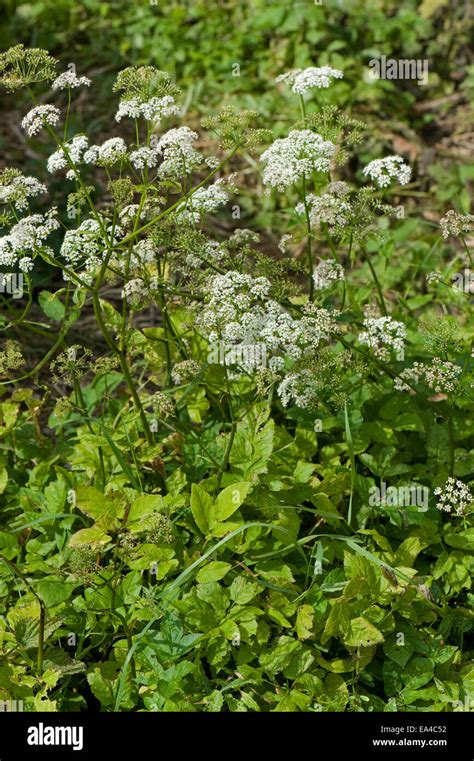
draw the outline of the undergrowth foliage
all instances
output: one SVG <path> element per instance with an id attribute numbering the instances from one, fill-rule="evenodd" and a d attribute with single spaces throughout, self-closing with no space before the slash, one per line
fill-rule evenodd
<path id="1" fill-rule="evenodd" d="M 403 199 L 409 197 L 413 169 L 401 155 L 375 156 L 354 181 L 347 166 L 364 139 L 364 125 L 325 103 L 325 89 L 336 88 L 344 72 L 327 66 L 284 72 L 276 83 L 290 123 L 287 135 L 276 139 L 257 113 L 227 107 L 202 122 L 207 138 L 181 123 L 180 91 L 169 75 L 148 66 L 124 69 L 116 80 L 117 110 L 110 138 L 98 143 L 79 129 L 73 103 L 78 90 L 94 84 L 74 70 L 59 73 L 47 52 L 16 47 L 0 55 L 0 77 L 6 89 L 28 88 L 33 103 L 21 126 L 29 139 L 51 145 L 43 176 L 35 179 L 7 166 L 0 175 L 3 235 L 0 239 L 0 262 L 7 278 L 23 285 L 23 301 L 4 296 L 0 366 L 1 617 L 2 699 L 23 700 L 28 710 L 79 710 L 98 701 L 102 710 L 311 711 L 460 710 L 472 694 L 473 672 L 466 642 L 472 626 L 470 587 L 474 453 L 472 410 L 473 329 L 469 289 L 454 287 L 441 253 L 448 249 L 457 269 L 469 266 L 472 218 L 449 209 L 429 248 L 416 246 L 416 227 L 406 225 Z M 250 170 L 258 174 L 267 193 L 277 196 L 279 250 L 267 251 L 257 232 L 238 226 L 239 199 Z M 41 260 L 60 274 L 61 287 L 35 295 L 32 278 Z M 47 337 L 50 346 L 40 361 L 29 363 L 27 345 L 38 333 Z M 80 344 L 69 337 L 93 313 L 95 328 Z M 45 206 L 49 182 L 59 180 L 62 196 L 57 206 Z M 231 207 L 234 230 L 223 233 L 217 217 Z"/>

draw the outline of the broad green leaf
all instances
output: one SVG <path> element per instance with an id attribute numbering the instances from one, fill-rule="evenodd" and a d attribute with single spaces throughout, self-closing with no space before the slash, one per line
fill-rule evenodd
<path id="1" fill-rule="evenodd" d="M 0 437 L 10 431 L 13 427 L 17 419 L 19 411 L 19 404 L 6 401 L 0 404 Z"/>
<path id="2" fill-rule="evenodd" d="M 430 682 L 433 676 L 434 670 L 432 662 L 428 658 L 418 657 L 410 660 L 402 674 L 402 678 L 405 684 L 405 687 L 411 689 L 416 689 L 424 686 Z"/>
<path id="3" fill-rule="evenodd" d="M 337 636 L 340 633 L 344 634 L 348 627 L 349 623 L 349 615 L 346 601 L 336 600 L 333 604 L 325 626 L 321 641 L 324 643 L 333 636 Z"/>
<path id="4" fill-rule="evenodd" d="M 298 608 L 296 622 L 296 632 L 299 639 L 304 640 L 312 637 L 312 631 L 314 615 L 314 610 L 312 606 L 305 603 Z"/>
<path id="5" fill-rule="evenodd" d="M 77 531 L 69 538 L 69 546 L 72 548 L 76 548 L 85 545 L 89 545 L 98 548 L 107 544 L 111 541 L 111 537 L 102 529 L 97 525 Z"/>
<path id="6" fill-rule="evenodd" d="M 388 657 L 402 668 L 404 668 L 414 652 L 413 643 L 402 633 L 403 637 L 395 635 L 391 636 L 389 641 L 384 644 L 384 652 Z"/>
<path id="7" fill-rule="evenodd" d="M 119 674 L 119 665 L 109 661 L 106 662 L 92 668 L 87 675 L 87 680 L 91 690 L 95 697 L 99 700 L 102 707 L 107 708 L 113 705 L 114 697 L 114 684 Z"/>
<path id="8" fill-rule="evenodd" d="M 47 608 L 52 607 L 66 601 L 70 596 L 76 585 L 62 580 L 53 578 L 49 579 L 43 579 L 36 584 L 36 590 L 39 596 L 43 601 Z"/>
<path id="9" fill-rule="evenodd" d="M 349 628 L 343 642 L 350 647 L 369 647 L 380 643 L 384 641 L 383 634 L 371 623 L 365 618 L 361 616 L 351 620 L 349 624 Z"/>
<path id="10" fill-rule="evenodd" d="M 60 321 L 65 317 L 65 307 L 57 294 L 44 290 L 39 295 L 38 300 L 42 310 L 51 320 Z"/>
<path id="11" fill-rule="evenodd" d="M 164 508 L 162 495 L 143 495 L 134 500 L 129 511 L 127 522 L 127 526 L 131 532 L 142 531 L 144 527 L 143 520 L 154 513 L 159 512 Z"/>
<path id="12" fill-rule="evenodd" d="M 465 530 L 458 533 L 452 533 L 445 536 L 445 542 L 449 545 L 463 550 L 470 551 L 470 552 L 474 551 L 474 527 Z"/>
<path id="13" fill-rule="evenodd" d="M 426 546 L 427 542 L 422 540 L 419 536 L 411 536 L 404 540 L 397 550 L 394 561 L 394 566 L 400 566 L 411 567 L 421 550 Z"/>
<path id="14" fill-rule="evenodd" d="M 252 483 L 243 481 L 235 483 L 225 488 L 218 496 L 215 503 L 215 513 L 217 520 L 222 521 L 226 520 L 229 517 L 241 506 L 252 486 Z"/>
<path id="15" fill-rule="evenodd" d="M 212 561 L 207 565 L 200 569 L 196 577 L 198 582 L 203 583 L 218 581 L 224 577 L 232 567 L 230 563 L 218 561 Z"/>
<path id="16" fill-rule="evenodd" d="M 116 506 L 112 500 L 93 487 L 78 487 L 76 491 L 76 503 L 78 508 L 84 513 L 95 521 L 95 523 L 105 530 L 112 528 L 116 515 Z"/>
<path id="17" fill-rule="evenodd" d="M 290 663 L 292 656 L 300 650 L 301 644 L 296 640 L 288 636 L 279 637 L 275 646 L 268 651 L 263 653 L 259 658 L 260 663 L 264 670 L 271 674 L 275 674 L 282 671 Z"/>
<path id="18" fill-rule="evenodd" d="M 258 585 L 245 580 L 242 576 L 239 576 L 234 579 L 230 587 L 230 598 L 238 605 L 244 605 L 251 601 L 258 593 L 260 589 Z"/>
<path id="19" fill-rule="evenodd" d="M 204 535 L 208 534 L 210 529 L 215 522 L 215 512 L 212 499 L 208 493 L 198 484 L 192 484 L 191 495 L 191 511 L 198 527 Z"/>

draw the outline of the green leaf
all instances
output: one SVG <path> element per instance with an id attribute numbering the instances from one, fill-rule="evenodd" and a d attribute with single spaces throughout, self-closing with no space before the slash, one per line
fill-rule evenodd
<path id="1" fill-rule="evenodd" d="M 312 638 L 312 631 L 314 615 L 314 610 L 312 606 L 305 603 L 298 608 L 296 622 L 296 631 L 298 638 L 302 640 Z"/>
<path id="2" fill-rule="evenodd" d="M 198 582 L 202 583 L 206 583 L 218 581 L 226 575 L 232 566 L 228 563 L 219 561 L 212 561 L 207 565 L 200 569 L 196 577 Z"/>
<path id="3" fill-rule="evenodd" d="M 36 583 L 36 589 L 39 596 L 43 601 L 47 608 L 52 607 L 66 601 L 70 596 L 76 584 L 67 582 L 53 578 L 50 579 L 46 578 Z"/>
<path id="4" fill-rule="evenodd" d="M 445 538 L 445 542 L 449 545 L 461 549 L 468 551 L 474 551 L 474 527 L 465 530 L 457 533 L 448 534 Z"/>
<path id="5" fill-rule="evenodd" d="M 302 460 L 299 460 L 294 471 L 294 477 L 297 482 L 303 483 L 307 483 L 310 479 L 315 469 L 316 465 L 310 462 L 306 462 Z"/>
<path id="6" fill-rule="evenodd" d="M 12 429 L 17 419 L 19 411 L 19 404 L 15 404 L 7 401 L 0 404 L 0 436 L 7 433 L 11 429 Z"/>
<path id="7" fill-rule="evenodd" d="M 100 702 L 102 707 L 106 708 L 112 706 L 114 698 L 114 683 L 119 673 L 119 669 L 118 664 L 107 661 L 95 667 L 87 674 L 87 680 L 91 690 L 94 695 Z"/>
<path id="8" fill-rule="evenodd" d="M 262 667 L 270 674 L 275 674 L 283 670 L 290 662 L 293 655 L 301 648 L 301 644 L 296 640 L 287 636 L 282 636 L 278 638 L 276 646 L 261 655 L 259 660 Z"/>
<path id="9" fill-rule="evenodd" d="M 142 491 L 141 485 L 139 480 L 134 473 L 125 459 L 117 445 L 108 433 L 104 426 L 101 426 L 101 432 L 107 441 L 119 463 L 123 471 L 128 477 L 130 482 L 138 491 Z"/>
<path id="10" fill-rule="evenodd" d="M 60 300 L 57 294 L 46 291 L 42 291 L 39 295 L 38 300 L 41 307 L 46 316 L 55 321 L 62 321 L 65 315 L 65 306 Z"/>
<path id="11" fill-rule="evenodd" d="M 427 544 L 427 542 L 422 540 L 419 536 L 410 536 L 402 542 L 397 551 L 395 556 L 394 565 L 408 568 L 412 566 L 416 558 L 421 551 Z"/>
<path id="12" fill-rule="evenodd" d="M 229 517 L 241 506 L 252 486 L 252 483 L 243 481 L 235 483 L 225 488 L 218 496 L 215 503 L 215 512 L 217 520 L 223 521 Z"/>
<path id="13" fill-rule="evenodd" d="M 346 601 L 342 600 L 336 600 L 333 604 L 331 611 L 326 622 L 325 628 L 321 640 L 323 644 L 330 638 L 346 631 L 349 624 L 349 615 Z"/>
<path id="14" fill-rule="evenodd" d="M 198 484 L 192 484 L 191 493 L 191 511 L 198 527 L 205 536 L 209 533 L 210 529 L 215 522 L 215 515 L 213 502 L 209 494 Z"/>
<path id="15" fill-rule="evenodd" d="M 229 589 L 231 600 L 238 605 L 245 605 L 257 595 L 259 590 L 259 586 L 245 580 L 242 576 L 239 576 L 234 579 Z"/>
<path id="16" fill-rule="evenodd" d="M 6 487 L 8 482 L 8 472 L 6 468 L 1 466 L 0 471 L 0 494 L 2 494 Z"/>
<path id="17" fill-rule="evenodd" d="M 416 689 L 425 685 L 432 680 L 434 670 L 433 665 L 428 658 L 418 657 L 420 658 L 414 658 L 409 661 L 405 671 L 403 672 L 402 677 L 406 688 Z"/>
<path id="18" fill-rule="evenodd" d="M 80 510 L 95 521 L 96 524 L 105 530 L 109 530 L 113 526 L 116 516 L 116 507 L 113 501 L 98 490 L 93 487 L 78 487 L 76 491 L 76 503 Z"/>
<path id="19" fill-rule="evenodd" d="M 389 641 L 384 644 L 384 652 L 388 657 L 402 668 L 404 668 L 413 654 L 414 650 L 412 642 L 406 637 L 405 633 L 401 632 L 404 635 L 397 640 L 397 634 L 391 636 Z"/>
<path id="20" fill-rule="evenodd" d="M 244 479 L 249 479 L 255 475 L 267 472 L 269 461 L 272 453 L 275 427 L 274 420 L 268 420 L 269 412 L 268 405 L 262 404 L 254 407 L 237 426 L 234 442 L 231 452 L 230 460 L 236 471 L 240 473 Z"/>
<path id="21" fill-rule="evenodd" d="M 81 529 L 71 536 L 69 540 L 69 547 L 76 548 L 85 545 L 90 545 L 96 548 L 105 545 L 111 541 L 111 537 L 102 529 L 96 525 L 89 528 Z"/>
<path id="22" fill-rule="evenodd" d="M 349 624 L 348 632 L 344 639 L 344 643 L 350 647 L 369 647 L 380 643 L 384 641 L 384 638 L 381 632 L 371 623 L 368 620 L 361 616 L 351 620 Z"/>
<path id="23" fill-rule="evenodd" d="M 129 511 L 127 522 L 127 527 L 133 532 L 144 530 L 144 519 L 156 512 L 160 512 L 164 507 L 163 499 L 162 495 L 143 495 L 134 500 Z"/>

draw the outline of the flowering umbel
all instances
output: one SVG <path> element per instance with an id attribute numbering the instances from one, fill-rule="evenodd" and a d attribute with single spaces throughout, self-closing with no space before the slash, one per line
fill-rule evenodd
<path id="1" fill-rule="evenodd" d="M 434 489 L 434 493 L 437 497 L 437 508 L 448 513 L 453 513 L 458 516 L 463 516 L 473 503 L 474 498 L 469 488 L 461 481 L 450 476 L 442 487 L 438 487 Z"/>

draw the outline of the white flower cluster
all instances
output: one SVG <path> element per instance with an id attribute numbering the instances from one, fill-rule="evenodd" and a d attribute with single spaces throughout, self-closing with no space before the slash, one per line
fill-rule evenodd
<path id="1" fill-rule="evenodd" d="M 146 238 L 137 242 L 133 248 L 130 263 L 131 268 L 136 268 L 155 264 L 156 260 L 157 252 L 156 246 L 150 238 Z"/>
<path id="2" fill-rule="evenodd" d="M 68 154 L 72 162 L 76 165 L 80 164 L 83 158 L 83 154 L 88 148 L 88 138 L 84 135 L 77 135 L 64 145 L 64 149 L 60 148 L 48 157 L 47 168 L 50 173 L 54 173 L 63 169 L 69 167 L 69 163 L 66 154 Z M 69 179 L 75 179 L 75 174 L 73 169 L 69 169 L 65 176 Z"/>
<path id="3" fill-rule="evenodd" d="M 29 137 L 31 137 L 39 133 L 43 126 L 46 124 L 53 127 L 58 124 L 60 117 L 60 112 L 58 108 L 49 104 L 45 104 L 34 107 L 26 114 L 21 123 L 23 129 Z"/>
<path id="4" fill-rule="evenodd" d="M 336 147 L 331 141 L 326 141 L 318 134 L 309 130 L 292 130 L 286 138 L 278 139 L 262 154 L 261 160 L 266 166 L 263 172 L 263 183 L 271 187 L 275 187 L 282 192 L 288 187 L 305 177 L 310 177 L 315 171 L 328 172 L 330 164 L 330 160 L 336 151 Z"/>
<path id="5" fill-rule="evenodd" d="M 304 69 L 294 69 L 276 78 L 276 82 L 283 82 L 291 86 L 292 91 L 298 94 L 302 95 L 310 89 L 316 88 L 320 89 L 329 87 L 333 79 L 340 79 L 344 76 L 342 71 L 333 68 L 329 66 L 324 66 L 320 67 L 311 67 Z"/>
<path id="6" fill-rule="evenodd" d="M 120 221 L 125 225 L 131 224 L 135 219 L 139 209 L 139 204 L 129 204 L 122 208 L 119 214 Z"/>
<path id="7" fill-rule="evenodd" d="M 148 271 L 156 265 L 156 260 L 158 252 L 156 246 L 150 238 L 143 238 L 134 245 L 128 263 L 126 258 L 121 255 L 119 259 L 114 264 L 120 271 L 128 276 L 132 274 L 137 278 L 139 274 L 143 274 L 144 269 Z"/>
<path id="8" fill-rule="evenodd" d="M 304 369 L 297 373 L 289 373 L 281 382 L 278 386 L 277 391 L 279 397 L 284 407 L 286 407 L 293 401 L 299 407 L 303 409 L 311 409 L 317 400 L 314 385 L 314 380 L 313 375 L 309 369 Z"/>
<path id="9" fill-rule="evenodd" d="M 311 228 L 316 229 L 320 228 L 321 224 L 326 224 L 332 229 L 336 226 L 343 226 L 347 224 L 348 218 L 351 208 L 349 203 L 336 195 L 330 193 L 326 193 L 320 196 L 309 194 L 306 199 L 309 215 L 310 224 Z M 298 214 L 305 215 L 306 211 L 304 202 L 300 202 L 295 209 Z"/>
<path id="10" fill-rule="evenodd" d="M 438 270 L 436 270 L 426 275 L 426 280 L 428 284 L 432 285 L 436 285 L 443 277 L 442 273 Z"/>
<path id="11" fill-rule="evenodd" d="M 268 295 L 271 285 L 267 278 L 262 277 L 254 278 L 250 275 L 242 274 L 235 271 L 230 271 L 225 274 L 214 276 L 210 282 L 206 308 L 200 318 L 200 324 L 211 342 L 219 339 L 238 340 L 244 337 L 245 327 L 240 324 L 240 319 L 243 314 L 252 313 L 252 308 L 265 300 Z"/>
<path id="12" fill-rule="evenodd" d="M 199 268 L 203 263 L 210 264 L 219 264 L 225 255 L 226 251 L 225 247 L 217 241 L 210 240 L 205 243 L 202 253 L 196 254 L 188 254 L 185 259 L 187 268 Z"/>
<path id="13" fill-rule="evenodd" d="M 285 358 L 296 361 L 302 358 L 308 351 L 317 349 L 321 341 L 327 338 L 338 329 L 333 314 L 325 309 L 319 309 L 313 304 L 306 304 L 301 319 L 295 319 L 275 301 L 268 297 L 271 286 L 269 279 L 230 271 L 223 275 L 216 275 L 210 283 L 206 306 L 199 319 L 199 324 L 211 345 L 221 341 L 226 351 L 238 346 L 263 345 L 269 360 L 268 365 L 271 371 L 282 372 L 285 368 Z"/>
<path id="14" fill-rule="evenodd" d="M 411 168 L 404 162 L 403 158 L 397 155 L 393 155 L 382 159 L 378 159 L 371 162 L 363 169 L 363 174 L 375 182 L 381 188 L 389 186 L 392 180 L 397 180 L 400 185 L 405 185 L 410 181 L 411 175 Z"/>
<path id="15" fill-rule="evenodd" d="M 126 298 L 129 302 L 131 307 L 137 309 L 147 305 L 153 296 L 153 292 L 157 290 L 158 284 L 158 278 L 152 278 L 148 286 L 140 277 L 135 279 L 132 279 L 125 283 L 122 292 L 122 298 Z"/>
<path id="16" fill-rule="evenodd" d="M 59 223 L 56 217 L 57 211 L 55 207 L 44 214 L 34 214 L 22 219 L 12 227 L 9 234 L 0 238 L 0 265 L 11 266 L 18 264 L 21 271 L 30 271 L 33 265 L 33 254 L 42 247 L 45 240 L 51 232 L 59 227 Z"/>
<path id="17" fill-rule="evenodd" d="M 78 77 L 74 71 L 67 71 L 58 76 L 52 83 L 52 89 L 57 90 L 72 89 L 81 86 L 90 86 L 91 80 L 84 76 Z"/>
<path id="18" fill-rule="evenodd" d="M 444 361 L 439 358 L 434 358 L 431 365 L 426 365 L 416 361 L 413 366 L 404 370 L 394 382 L 394 387 L 400 391 L 410 391 L 412 390 L 407 381 L 415 385 L 421 382 L 425 383 L 434 393 L 448 393 L 454 391 L 458 384 L 461 371 L 460 367 L 448 361 Z"/>
<path id="19" fill-rule="evenodd" d="M 346 182 L 342 181 L 334 181 L 328 184 L 328 193 L 334 196 L 344 196 L 350 193 L 350 187 Z"/>
<path id="20" fill-rule="evenodd" d="M 344 271 L 341 265 L 337 262 L 333 260 L 323 260 L 315 268 L 313 272 L 313 279 L 315 290 L 321 290 L 327 288 L 335 282 L 345 280 Z"/>
<path id="21" fill-rule="evenodd" d="M 278 245 L 279 250 L 283 253 L 287 253 L 288 247 L 293 241 L 293 236 L 290 234 L 283 234 L 280 239 Z"/>
<path id="22" fill-rule="evenodd" d="M 159 172 L 162 177 L 171 177 L 178 178 L 188 175 L 197 169 L 202 164 L 203 159 L 200 153 L 196 151 L 192 144 L 198 139 L 198 134 L 190 129 L 186 125 L 181 127 L 168 130 L 160 139 L 157 145 L 157 150 L 163 157 L 163 161 L 160 167 Z"/>
<path id="23" fill-rule="evenodd" d="M 254 231 L 250 229 L 246 228 L 236 228 L 230 237 L 229 241 L 233 246 L 237 246 L 250 245 L 253 243 L 259 243 L 261 239 L 260 235 Z"/>
<path id="24" fill-rule="evenodd" d="M 153 125 L 157 125 L 163 117 L 179 114 L 179 109 L 175 104 L 174 98 L 169 95 L 161 97 L 152 97 L 148 100 L 144 101 L 136 97 L 120 101 L 118 110 L 115 119 L 119 122 L 125 116 L 137 119 L 142 116 Z"/>
<path id="25" fill-rule="evenodd" d="M 218 207 L 228 202 L 229 198 L 229 194 L 225 188 L 225 184 L 229 180 L 220 179 L 208 187 L 202 187 L 197 190 L 182 203 L 177 208 L 175 214 L 178 221 L 189 221 L 195 223 L 199 221 L 204 214 L 216 211 Z"/>
<path id="26" fill-rule="evenodd" d="M 84 272 L 93 272 L 101 263 L 109 245 L 116 245 L 123 231 L 116 225 L 112 231 L 111 226 L 105 230 L 107 235 L 114 235 L 113 239 L 108 241 L 104 239 L 104 235 L 98 220 L 92 219 L 85 219 L 78 228 L 66 231 L 60 251 L 61 255 L 69 265 L 76 267 L 80 264 Z M 67 279 L 66 273 L 63 278 Z"/>
<path id="27" fill-rule="evenodd" d="M 454 211 L 455 210 L 449 210 L 440 220 L 440 226 L 443 238 L 447 238 L 450 236 L 462 236 L 470 234 L 474 228 L 474 215 L 470 214 L 464 215 Z"/>
<path id="28" fill-rule="evenodd" d="M 209 156 L 204 159 L 205 164 L 211 169 L 215 169 L 219 166 L 220 162 L 218 158 L 213 156 Z"/>
<path id="29" fill-rule="evenodd" d="M 150 398 L 148 404 L 154 408 L 155 413 L 159 415 L 163 419 L 173 415 L 175 410 L 175 406 L 173 400 L 162 391 L 156 391 Z"/>
<path id="30" fill-rule="evenodd" d="M 107 140 L 101 145 L 93 145 L 84 153 L 83 157 L 84 163 L 90 163 L 102 166 L 110 166 L 125 158 L 127 154 L 127 147 L 123 139 L 119 137 L 115 137 Z"/>
<path id="31" fill-rule="evenodd" d="M 173 368 L 171 376 L 175 385 L 180 385 L 184 382 L 194 379 L 201 371 L 201 367 L 197 361 L 190 359 L 192 360 L 184 360 L 176 364 Z"/>
<path id="32" fill-rule="evenodd" d="M 129 159 L 134 168 L 142 171 L 145 167 L 152 168 L 158 164 L 159 155 L 156 149 L 145 146 L 143 146 L 130 153 Z"/>
<path id="33" fill-rule="evenodd" d="M 450 513 L 454 512 L 458 516 L 462 516 L 474 501 L 474 498 L 469 488 L 461 481 L 452 477 L 449 477 L 443 487 L 438 487 L 434 489 L 434 494 L 438 497 L 436 507 L 440 510 Z"/>
<path id="34" fill-rule="evenodd" d="M 404 348 L 404 340 L 406 337 L 406 329 L 403 323 L 394 320 L 388 316 L 377 318 L 368 317 L 364 321 L 364 326 L 367 330 L 359 334 L 358 339 L 360 343 L 368 345 L 378 359 L 385 361 L 389 360 L 390 356 L 390 349 L 393 349 L 397 355 L 402 355 Z"/>
<path id="35" fill-rule="evenodd" d="M 4 183 L 0 179 L 0 203 L 4 204 L 9 203 L 13 204 L 18 211 L 24 211 L 28 206 L 28 198 L 36 196 L 43 193 L 47 193 L 47 189 L 45 185 L 41 183 L 34 177 L 18 174 L 11 177 Z"/>
<path id="36" fill-rule="evenodd" d="M 177 178 L 185 176 L 196 170 L 203 162 L 203 158 L 200 153 L 193 148 L 192 144 L 198 137 L 197 133 L 185 126 L 168 130 L 154 146 L 148 147 L 144 146 L 137 149 L 130 154 L 130 160 L 135 169 L 143 169 L 147 167 L 155 167 L 158 163 L 161 155 L 162 159 L 159 169 L 160 176 L 164 178 Z"/>

